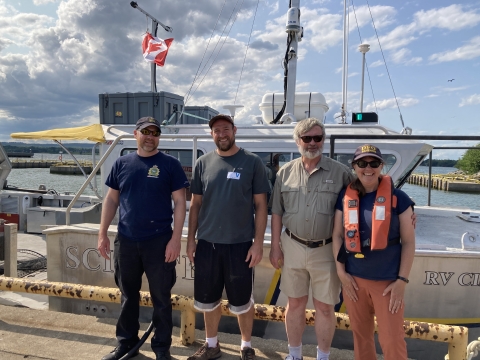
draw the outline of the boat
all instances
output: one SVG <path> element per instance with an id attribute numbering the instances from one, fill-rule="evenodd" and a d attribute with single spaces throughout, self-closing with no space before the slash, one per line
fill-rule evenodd
<path id="1" fill-rule="evenodd" d="M 480 258 L 480 213 L 445 207 L 415 206 L 417 217 L 415 259 L 405 297 L 405 318 L 417 321 L 467 326 L 471 329 L 469 342 L 479 337 L 480 309 L 477 305 L 480 297 L 480 271 L 478 265 Z M 59 207 L 64 217 L 55 223 L 43 223 L 38 226 L 47 235 L 47 252 L 48 256 L 47 275 L 49 281 L 115 287 L 112 262 L 101 257 L 97 249 L 98 221 L 91 221 L 85 217 L 83 221 L 75 221 L 74 215 L 80 204 L 88 199 L 90 206 L 100 206 L 91 198 L 82 198 L 82 192 L 94 178 L 95 171 L 101 168 L 101 185 L 105 182 L 114 161 L 119 157 L 136 150 L 136 141 L 132 138 L 134 124 L 96 124 L 95 128 L 101 135 L 94 140 L 100 151 L 100 159 L 80 190 Z M 236 142 L 239 146 L 259 155 L 274 182 L 276 168 L 300 156 L 291 134 L 295 124 L 311 114 L 323 120 L 328 107 L 324 97 L 319 93 L 295 94 L 294 80 L 288 81 L 287 94 L 266 94 L 261 102 L 262 124 L 237 126 Z M 480 140 L 474 136 L 414 136 L 404 129 L 399 132 L 382 126 L 376 122 L 364 122 L 354 118 L 351 123 L 325 124 L 326 132 L 324 154 L 349 166 L 352 155 L 358 146 L 367 142 L 378 146 L 382 151 L 386 164 L 383 171 L 392 177 L 396 187 L 401 187 L 413 171 L 435 149 L 430 141 L 451 139 L 464 140 Z M 197 157 L 215 149 L 208 125 L 169 124 L 169 119 L 165 119 L 159 146 L 160 150 L 178 158 L 187 176 L 191 178 L 192 168 Z M 257 303 L 286 305 L 286 298 L 278 288 L 280 275 L 269 262 L 270 228 L 266 228 L 263 259 L 255 270 L 254 298 Z M 119 305 L 60 298 L 49 298 L 49 308 L 53 310 L 106 317 L 118 317 Z M 185 253 L 187 229 L 187 220 L 183 229 L 181 254 L 177 261 L 177 281 L 172 293 L 193 296 L 194 272 Z M 20 212 L 26 215 L 42 209 L 38 197 L 58 203 L 63 199 L 55 194 L 35 195 L 16 194 L 3 190 L 1 196 L 2 210 L 5 199 L 18 196 L 16 204 L 20 222 L 24 221 Z M 432 345 L 417 341 L 408 343 L 409 356 L 429 360 L 446 353 L 445 348 L 432 349 Z M 255 324 L 254 334 L 265 337 L 285 337 L 283 324 L 259 322 Z M 298 29 L 299 24 L 294 22 L 300 1 L 292 1 L 287 28 Z M 77 128 L 70 133 L 81 133 L 80 139 L 89 139 L 89 129 Z M 58 139 L 65 130 L 43 134 L 43 138 Z M 316 344 L 313 328 L 306 332 L 304 339 Z M 109 230 L 113 248 L 113 240 L 117 226 L 112 225 Z M 348 340 L 336 337 L 333 344 L 348 344 Z M 286 100 L 284 115 L 280 116 L 283 101 L 275 102 L 274 98 Z M 15 133 L 12 138 L 25 138 L 30 133 Z M 145 277 L 142 290 L 148 290 L 148 283 Z M 105 195 L 107 188 L 103 186 L 97 190 Z M 150 315 L 149 309 L 144 309 L 144 319 Z M 336 310 L 346 311 L 340 302 Z M 31 196 L 29 202 L 25 201 L 25 196 Z M 201 324 L 201 316 L 196 318 Z"/>

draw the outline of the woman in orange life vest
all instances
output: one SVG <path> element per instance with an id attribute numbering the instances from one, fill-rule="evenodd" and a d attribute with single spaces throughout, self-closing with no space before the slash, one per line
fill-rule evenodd
<path id="1" fill-rule="evenodd" d="M 374 315 L 376 316 L 379 330 L 379 340 L 385 360 L 407 360 L 407 353 L 403 327 L 404 295 L 413 261 L 415 249 L 415 234 L 412 219 L 414 202 L 402 191 L 394 188 L 390 177 L 380 175 L 384 165 L 380 150 L 374 145 L 364 145 L 357 148 L 352 161 L 352 165 L 357 177 L 347 188 L 342 190 L 337 201 L 332 239 L 334 255 L 337 259 L 336 266 L 339 277 L 342 283 L 343 295 L 353 330 L 355 360 L 377 360 L 374 341 Z"/>

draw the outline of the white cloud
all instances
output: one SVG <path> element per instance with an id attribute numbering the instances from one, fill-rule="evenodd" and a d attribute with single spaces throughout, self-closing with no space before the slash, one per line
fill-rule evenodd
<path id="1" fill-rule="evenodd" d="M 413 22 L 400 25 L 385 35 L 380 36 L 380 40 L 383 50 L 391 50 L 404 47 L 408 45 L 419 38 L 419 36 L 436 28 L 452 31 L 456 31 L 478 25 L 480 22 L 480 14 L 474 10 L 470 9 L 466 10 L 463 6 L 456 4 L 446 7 L 426 11 L 422 10 L 415 13 Z M 371 52 L 380 51 L 375 37 L 371 37 L 365 41 L 371 44 Z"/>
<path id="2" fill-rule="evenodd" d="M 271 8 L 271 11 L 269 12 L 269 16 L 270 15 L 277 13 L 279 9 L 279 2 L 277 1 L 272 4 L 267 7 Z"/>
<path id="3" fill-rule="evenodd" d="M 391 58 L 393 62 L 393 63 L 398 64 L 408 65 L 412 65 L 420 63 L 423 59 L 420 57 L 411 57 L 411 52 L 410 50 L 406 48 L 402 48 L 391 53 Z"/>
<path id="4" fill-rule="evenodd" d="M 374 62 L 369 65 L 370 69 L 371 68 L 382 66 L 384 65 L 384 61 L 382 60 L 378 60 Z"/>
<path id="5" fill-rule="evenodd" d="M 442 52 L 444 53 L 437 53 L 430 56 L 429 60 L 436 62 L 446 62 L 460 60 L 467 60 L 475 58 L 480 56 L 480 36 L 477 36 L 472 39 L 466 44 L 453 50 Z"/>
<path id="6" fill-rule="evenodd" d="M 424 97 L 428 98 L 435 98 L 439 96 L 438 94 L 431 94 Z"/>
<path id="7" fill-rule="evenodd" d="M 474 94 L 470 96 L 462 99 L 460 105 L 459 103 L 459 107 L 461 107 L 471 105 L 479 105 L 480 103 L 480 94 Z"/>
<path id="8" fill-rule="evenodd" d="M 424 29 L 438 28 L 451 30 L 453 31 L 475 26 L 480 23 L 480 14 L 475 12 L 474 10 L 464 11 L 464 8 L 458 4 L 454 4 L 447 7 L 436 9 L 432 9 L 427 11 L 421 10 L 414 14 L 415 22 L 419 28 Z"/>
<path id="9" fill-rule="evenodd" d="M 58 0 L 33 0 L 34 5 L 39 6 L 37 5 L 42 5 L 50 3 L 53 3 L 57 1 Z"/>
<path id="10" fill-rule="evenodd" d="M 367 26 L 365 25 L 371 26 L 372 21 L 371 18 L 373 17 L 376 29 L 381 29 L 395 22 L 394 18 L 397 13 L 395 8 L 391 6 L 386 6 L 378 5 L 369 7 L 364 5 L 363 6 L 355 7 L 355 13 L 351 6 L 349 10 L 350 14 L 350 31 L 356 32 L 357 22 L 359 27 Z"/>
<path id="11" fill-rule="evenodd" d="M 376 108 L 380 110 L 394 108 L 398 107 L 394 97 L 389 99 L 387 99 L 376 101 Z M 419 103 L 419 100 L 415 98 L 397 98 L 399 106 L 402 108 L 403 107 L 410 107 L 415 105 Z M 375 104 L 372 102 L 366 106 L 366 111 L 375 111 Z"/>

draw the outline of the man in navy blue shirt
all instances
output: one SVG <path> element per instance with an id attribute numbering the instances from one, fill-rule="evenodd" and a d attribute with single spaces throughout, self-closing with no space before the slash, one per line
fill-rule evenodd
<path id="1" fill-rule="evenodd" d="M 122 293 L 121 310 L 116 329 L 116 334 L 118 345 L 112 352 L 104 356 L 101 360 L 118 360 L 132 349 L 138 341 L 139 318 L 139 292 L 144 271 L 147 277 L 154 310 L 152 320 L 155 327 L 155 333 L 151 341 L 151 345 L 157 360 L 170 360 L 170 349 L 173 323 L 172 323 L 171 290 L 176 280 L 175 261 L 179 255 L 181 246 L 180 240 L 186 212 L 186 201 L 185 188 L 190 185 L 178 160 L 157 150 L 161 130 L 159 122 L 151 116 L 138 119 L 134 133 L 138 147 L 137 151 L 121 157 L 115 162 L 106 181 L 109 191 L 104 199 L 98 241 L 98 249 L 104 258 L 110 259 L 110 240 L 107 235 L 108 228 L 119 208 L 118 233 L 114 242 L 114 255 L 115 281 Z M 139 354 L 137 349 L 132 356 Z M 172 198 L 174 205 L 172 210 Z"/>

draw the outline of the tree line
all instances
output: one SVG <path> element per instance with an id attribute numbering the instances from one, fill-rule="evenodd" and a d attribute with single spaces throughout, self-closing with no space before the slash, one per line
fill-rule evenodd
<path id="1" fill-rule="evenodd" d="M 440 159 L 442 160 L 432 159 L 432 166 L 435 167 L 456 167 L 456 165 L 458 161 L 456 160 L 446 160 Z M 425 160 L 419 165 L 424 166 L 429 166 L 429 159 Z"/>
<path id="2" fill-rule="evenodd" d="M 462 157 L 458 161 L 455 167 L 463 171 L 468 174 L 475 174 L 480 172 L 480 144 L 476 144 L 475 149 L 468 149 Z"/>
<path id="3" fill-rule="evenodd" d="M 2 145 L 7 153 L 40 153 L 57 154 L 61 151 L 64 152 L 62 148 L 58 146 L 52 146 L 44 144 L 36 144 L 34 145 L 17 143 L 15 144 L 3 143 Z M 73 144 L 65 147 L 73 154 L 78 155 L 91 155 L 93 145 L 87 144 Z M 98 155 L 98 148 L 96 152 Z"/>

